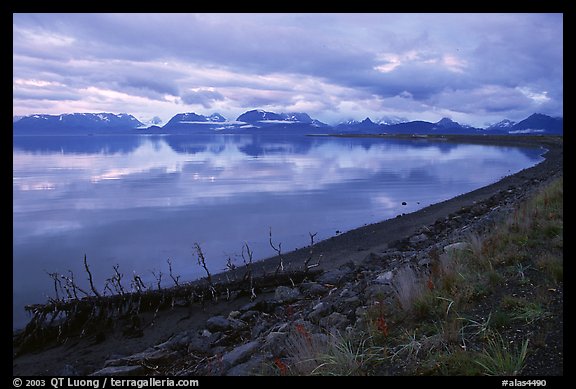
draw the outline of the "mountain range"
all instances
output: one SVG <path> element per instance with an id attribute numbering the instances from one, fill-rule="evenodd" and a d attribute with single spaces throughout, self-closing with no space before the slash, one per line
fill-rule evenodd
<path id="1" fill-rule="evenodd" d="M 217 113 L 206 116 L 195 113 L 178 113 L 162 126 L 156 124 L 148 125 L 142 123 L 130 114 L 96 113 L 82 113 L 55 115 L 40 114 L 21 117 L 13 117 L 13 134 L 74 134 L 97 133 L 153 133 L 171 134 L 210 133 L 292 133 L 307 134 L 314 133 L 337 134 L 345 133 L 412 134 L 426 135 L 435 134 L 548 134 L 563 135 L 563 119 L 536 113 L 517 123 L 506 119 L 485 128 L 477 128 L 459 123 L 448 118 L 442 118 L 439 122 L 415 121 L 403 121 L 399 118 L 385 118 L 375 122 L 368 117 L 361 121 L 352 120 L 332 126 L 312 118 L 306 113 L 300 112 L 278 113 L 258 109 L 248 111 L 242 114 L 235 120 L 231 121 Z"/>

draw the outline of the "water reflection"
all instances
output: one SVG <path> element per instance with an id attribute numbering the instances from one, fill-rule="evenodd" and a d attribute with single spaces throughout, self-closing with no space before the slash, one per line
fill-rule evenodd
<path id="1" fill-rule="evenodd" d="M 192 256 L 193 242 L 201 243 L 213 272 L 222 270 L 228 256 L 235 259 L 244 241 L 248 241 L 259 259 L 272 254 L 267 242 L 269 227 L 285 251 L 307 244 L 308 232 L 318 232 L 318 239 L 329 238 L 337 230 L 343 231 L 417 209 L 488 184 L 537 162 L 541 151 L 532 149 L 375 139 L 316 138 L 300 136 L 204 136 L 138 136 L 14 137 L 13 162 L 14 288 L 15 326 L 23 323 L 22 304 L 43 301 L 51 292 L 49 279 L 43 270 L 82 273 L 81 258 L 87 253 L 96 279 L 103 280 L 111 275 L 113 265 L 118 264 L 127 275 L 136 270 L 146 280 L 152 281 L 151 269 L 166 269 L 166 259 L 171 258 L 176 272 L 188 280 L 202 275 Z"/>

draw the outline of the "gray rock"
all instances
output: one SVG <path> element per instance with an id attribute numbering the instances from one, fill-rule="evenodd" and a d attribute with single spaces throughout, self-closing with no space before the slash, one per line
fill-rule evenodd
<path id="1" fill-rule="evenodd" d="M 266 359 L 264 356 L 258 355 L 245 362 L 235 366 L 228 370 L 225 375 L 228 376 L 246 376 L 261 375 L 264 370 Z"/>
<path id="2" fill-rule="evenodd" d="M 166 349 L 174 349 L 186 346 L 190 340 L 190 335 L 187 331 L 171 336 L 166 342 L 153 346 L 157 349 L 163 348 Z"/>
<path id="3" fill-rule="evenodd" d="M 208 336 L 198 335 L 200 336 L 191 337 L 187 349 L 188 353 L 193 354 L 212 354 L 211 347 L 213 343 L 220 339 L 222 333 L 216 332 L 217 333 L 212 333 Z"/>
<path id="4" fill-rule="evenodd" d="M 232 328 L 232 324 L 231 320 L 226 318 L 222 316 L 216 316 L 209 318 L 206 323 L 207 329 L 213 332 L 218 331 L 225 331 L 231 328 Z"/>
<path id="5" fill-rule="evenodd" d="M 412 244 L 414 244 L 422 242 L 427 240 L 428 238 L 428 236 L 424 233 L 422 233 L 418 235 L 415 235 L 409 238 L 409 242 Z"/>
<path id="6" fill-rule="evenodd" d="M 337 304 L 337 311 L 346 314 L 350 313 L 355 311 L 356 308 L 362 305 L 362 302 L 358 296 L 356 296 L 358 295 L 343 299 Z"/>
<path id="7" fill-rule="evenodd" d="M 150 348 L 142 352 L 118 359 L 114 359 L 106 361 L 104 367 L 115 367 L 127 365 L 135 365 L 145 361 L 148 363 L 156 363 L 160 361 L 167 361 L 175 358 L 178 353 L 169 349 L 162 348 L 162 349 Z"/>
<path id="8" fill-rule="evenodd" d="M 209 331 L 216 332 L 221 331 L 234 330 L 238 330 L 246 327 L 248 324 L 240 320 L 229 318 L 225 318 L 222 316 L 214 316 L 207 320 L 206 324 Z"/>
<path id="9" fill-rule="evenodd" d="M 313 297 L 325 295 L 329 290 L 330 289 L 321 284 L 314 282 L 306 282 L 308 283 L 303 283 L 300 285 L 300 289 L 305 296 Z"/>
<path id="10" fill-rule="evenodd" d="M 260 346 L 260 342 L 257 340 L 255 340 L 239 346 L 235 348 L 229 352 L 223 355 L 222 360 L 223 365 L 227 369 L 245 361 L 255 352 L 257 351 Z"/>
<path id="11" fill-rule="evenodd" d="M 365 298 L 368 300 L 379 300 L 384 298 L 388 295 L 393 292 L 393 287 L 389 284 L 376 284 L 365 287 L 367 288 L 364 291 Z"/>
<path id="12" fill-rule="evenodd" d="M 322 318 L 326 316 L 330 313 L 332 312 L 332 305 L 325 302 L 321 302 L 316 305 L 315 305 L 313 309 L 308 315 L 308 319 L 310 322 L 318 324 L 321 318 Z"/>
<path id="13" fill-rule="evenodd" d="M 393 272 L 392 271 L 388 271 L 378 275 L 374 280 L 375 283 L 380 284 L 390 284 L 392 280 L 393 276 Z"/>
<path id="14" fill-rule="evenodd" d="M 259 315 L 260 315 L 260 312 L 252 310 L 247 310 L 249 311 L 246 311 L 239 316 L 239 319 L 243 321 L 250 321 L 252 320 Z"/>
<path id="15" fill-rule="evenodd" d="M 295 301 L 301 298 L 302 296 L 300 292 L 297 288 L 292 288 L 284 286 L 280 286 L 276 288 L 275 293 L 275 300 L 287 303 Z"/>
<path id="16" fill-rule="evenodd" d="M 112 366 L 106 367 L 89 375 L 91 376 L 131 376 L 142 375 L 146 370 L 143 366 L 139 365 L 133 365 L 129 366 Z"/>
<path id="17" fill-rule="evenodd" d="M 239 311 L 242 312 L 250 311 L 251 310 L 266 313 L 268 313 L 272 312 L 279 303 L 278 301 L 255 301 L 248 303 L 240 308 Z"/>
<path id="18" fill-rule="evenodd" d="M 268 351 L 274 356 L 280 356 L 284 352 L 286 339 L 288 338 L 288 332 L 271 332 L 265 337 L 264 344 L 262 347 L 263 350 Z"/>
<path id="19" fill-rule="evenodd" d="M 348 269 L 333 269 L 335 270 L 330 270 L 324 273 L 318 277 L 317 281 L 324 284 L 339 285 L 351 280 L 352 278 L 352 270 Z"/>
<path id="20" fill-rule="evenodd" d="M 252 327 L 251 332 L 251 336 L 252 338 L 256 338 L 270 327 L 270 323 L 264 320 L 260 320 Z"/>
<path id="21" fill-rule="evenodd" d="M 333 329 L 336 329 L 340 331 L 344 331 L 345 329 L 350 323 L 346 316 L 338 312 L 334 312 L 326 317 L 321 319 L 319 325 L 332 332 Z"/>

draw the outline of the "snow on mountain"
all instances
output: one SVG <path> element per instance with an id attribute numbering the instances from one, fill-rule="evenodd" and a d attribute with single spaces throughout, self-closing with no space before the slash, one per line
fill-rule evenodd
<path id="1" fill-rule="evenodd" d="M 238 117 L 237 121 L 246 123 L 257 124 L 308 124 L 317 127 L 321 127 L 328 126 L 324 123 L 312 118 L 306 113 L 300 112 L 278 113 L 266 111 L 259 109 L 245 112 Z"/>
<path id="2" fill-rule="evenodd" d="M 516 122 L 506 119 L 503 120 L 497 123 L 491 125 L 486 128 L 486 130 L 490 131 L 491 130 L 496 130 L 509 129 L 513 127 L 516 123 Z"/>
<path id="3" fill-rule="evenodd" d="M 387 125 L 391 125 L 408 122 L 409 121 L 407 118 L 396 116 L 385 116 L 375 121 L 375 123 L 380 124 Z"/>
<path id="4" fill-rule="evenodd" d="M 20 133 L 38 133 L 49 132 L 75 133 L 94 132 L 124 130 L 132 129 L 144 126 L 144 124 L 137 120 L 134 116 L 124 113 L 119 114 L 109 113 L 76 113 L 72 114 L 53 115 L 39 114 L 26 116 L 13 123 L 13 131 Z"/>

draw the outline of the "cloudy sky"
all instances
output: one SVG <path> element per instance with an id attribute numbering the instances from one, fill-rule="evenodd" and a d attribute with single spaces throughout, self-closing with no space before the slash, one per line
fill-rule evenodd
<path id="1" fill-rule="evenodd" d="M 563 14 L 343 14 L 13 14 L 13 114 L 96 112 L 131 113 L 143 122 L 158 116 L 165 122 L 178 112 L 194 112 L 206 115 L 217 112 L 232 120 L 247 110 L 259 108 L 276 112 L 306 112 L 315 118 L 331 124 L 344 120 L 395 116 L 413 120 L 437 121 L 444 117 L 479 127 L 505 119 L 520 120 L 535 112 L 563 116 Z"/>

